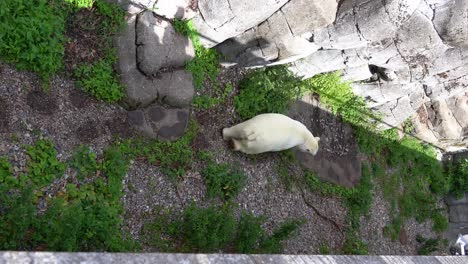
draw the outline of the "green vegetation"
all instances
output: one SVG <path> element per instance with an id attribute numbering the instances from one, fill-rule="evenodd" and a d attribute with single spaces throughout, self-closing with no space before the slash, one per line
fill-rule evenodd
<path id="1" fill-rule="evenodd" d="M 84 184 L 68 183 L 65 189 L 53 192 L 41 189 L 45 185 L 54 186 L 53 180 L 60 179 L 63 175 L 65 164 L 56 159 L 57 154 L 50 140 L 38 140 L 33 146 L 26 146 L 26 152 L 30 159 L 27 164 L 27 174 L 14 175 L 6 158 L 0 158 L 0 209 L 1 213 L 0 218 L 0 250 L 16 250 L 20 249 L 35 250 L 66 251 L 127 251 L 136 249 L 138 245 L 121 233 L 121 221 L 122 206 L 120 200 L 122 193 L 121 181 L 126 172 L 128 159 L 116 145 L 105 151 L 102 166 L 102 176 L 95 175 L 94 181 Z M 91 173 L 90 168 L 96 164 L 95 156 L 89 154 L 86 147 L 80 147 L 70 162 L 76 167 L 77 171 Z M 38 211 L 37 206 L 40 200 L 46 203 L 45 211 Z"/>
<path id="2" fill-rule="evenodd" d="M 225 200 L 228 200 L 236 196 L 243 186 L 245 182 L 246 178 L 245 174 L 229 164 L 218 164 L 211 162 L 200 172 L 205 182 L 207 189 L 207 196 L 211 198 L 217 196 L 218 196 Z"/>
<path id="3" fill-rule="evenodd" d="M 77 68 L 74 73 L 74 76 L 77 80 L 76 84 L 84 89 L 87 92 L 97 99 L 107 102 L 116 102 L 123 98 L 123 88 L 116 77 L 114 71 L 112 67 L 112 61 L 104 60 L 102 59 L 97 62 L 91 65 L 84 64 Z"/>
<path id="4" fill-rule="evenodd" d="M 234 103 L 238 115 L 243 119 L 248 119 L 262 113 L 284 113 L 291 102 L 301 96 L 304 91 L 302 81 L 296 77 L 284 66 L 276 66 L 254 71 L 247 75 L 239 84 L 239 94 L 235 96 Z"/>
<path id="5" fill-rule="evenodd" d="M 281 249 L 281 242 L 293 234 L 298 228 L 301 222 L 297 221 L 286 221 L 276 228 L 271 235 L 267 235 L 261 227 L 264 221 L 264 217 L 256 217 L 246 213 L 242 213 L 240 220 L 236 222 L 232 208 L 228 206 L 218 207 L 199 208 L 192 204 L 185 209 L 181 215 L 170 221 L 170 212 L 163 212 L 159 211 L 155 218 L 143 227 L 142 232 L 148 245 L 156 247 L 158 251 L 171 252 L 215 252 L 229 248 L 233 248 L 235 252 L 244 253 L 278 253 Z"/>
<path id="6" fill-rule="evenodd" d="M 417 251 L 419 256 L 420 255 L 429 255 L 430 253 L 435 251 L 439 249 L 445 243 L 442 239 L 438 238 L 425 238 L 419 234 L 416 236 L 416 240 L 420 245 Z"/>
<path id="7" fill-rule="evenodd" d="M 0 3 L 0 40 L 0 58 L 6 62 L 14 64 L 18 69 L 35 71 L 46 84 L 50 76 L 57 72 L 62 67 L 62 58 L 64 51 L 63 43 L 66 41 L 63 35 L 65 24 L 64 18 L 66 14 L 57 11 L 56 6 L 61 6 L 58 1 L 38 0 L 33 1 L 27 0 L 2 0 Z M 48 3 L 53 1 L 53 5 Z"/>
<path id="8" fill-rule="evenodd" d="M 34 145 L 26 147 L 26 154 L 28 155 L 29 159 L 27 164 L 28 168 L 28 180 L 31 181 L 31 184 L 40 188 L 49 184 L 54 180 L 62 175 L 65 169 L 65 165 L 56 159 L 57 153 L 51 141 L 47 140 L 38 140 Z M 23 179 L 26 179 L 25 175 L 21 175 L 19 179 L 20 183 Z M 23 186 L 29 182 L 23 182 L 19 185 Z"/>
<path id="9" fill-rule="evenodd" d="M 217 78 L 220 70 L 219 65 L 219 59 L 220 55 L 213 49 L 205 49 L 200 43 L 199 36 L 193 26 L 191 21 L 183 21 L 176 19 L 172 21 L 172 23 L 176 31 L 190 39 L 193 44 L 195 52 L 195 57 L 190 61 L 186 63 L 186 70 L 192 74 L 193 78 L 193 83 L 198 95 L 194 99 L 192 105 L 197 108 L 202 109 L 208 109 L 219 104 L 224 101 L 233 89 L 232 85 L 228 83 L 221 87 L 221 85 Z M 209 90 L 205 87 L 205 83 L 209 86 Z"/>
<path id="10" fill-rule="evenodd" d="M 93 5 L 94 0 L 65 0 L 65 2 L 67 2 L 78 8 L 91 8 Z"/>
<path id="11" fill-rule="evenodd" d="M 0 45 L 0 58 L 5 62 L 14 64 L 20 70 L 30 70 L 36 73 L 41 77 L 44 87 L 48 87 L 49 78 L 62 68 L 62 60 L 64 53 L 64 44 L 66 40 L 64 34 L 67 17 L 74 12 L 83 7 L 90 8 L 94 4 L 96 11 L 102 18 L 98 32 L 104 39 L 103 51 L 110 50 L 110 36 L 115 33 L 123 22 L 124 14 L 116 5 L 99 0 L 36 0 L 32 1 L 20 0 L 6 0 L 0 2 L 0 37 L 2 41 Z M 89 91 L 100 99 L 108 101 L 115 101 L 118 96 L 117 92 L 120 88 L 111 67 L 115 58 L 103 60 L 92 66 L 81 65 L 76 75 L 79 79 L 79 84 L 83 85 L 85 90 Z"/>
<path id="12" fill-rule="evenodd" d="M 124 24 L 124 12 L 116 5 L 100 0 L 96 0 L 94 4 L 96 15 L 98 21 L 97 25 L 87 29 L 86 25 L 79 25 L 82 30 L 94 32 L 98 32 L 103 41 L 100 44 L 98 52 L 102 55 L 96 61 L 91 64 L 82 64 L 76 68 L 73 74 L 77 85 L 94 97 L 98 99 L 109 103 L 120 101 L 124 95 L 123 91 L 124 89 L 120 83 L 117 75 L 112 66 L 116 63 L 117 58 L 112 43 L 112 37 L 121 29 Z"/>
<path id="13" fill-rule="evenodd" d="M 73 154 L 72 158 L 68 162 L 70 167 L 74 169 L 77 173 L 77 178 L 82 181 L 84 178 L 94 174 L 98 168 L 98 164 L 96 160 L 96 154 L 91 151 L 88 146 L 83 145 L 78 147 Z"/>
<path id="14" fill-rule="evenodd" d="M 449 162 L 446 168 L 446 172 L 450 183 L 450 193 L 457 197 L 461 197 L 464 192 L 468 192 L 468 159 L 460 159 L 456 161 Z"/>
<path id="15" fill-rule="evenodd" d="M 190 145 L 197 133 L 198 127 L 195 121 L 190 120 L 187 129 L 182 137 L 177 140 L 172 142 L 155 140 L 141 140 L 123 141 L 121 147 L 125 152 L 132 157 L 144 157 L 151 163 L 156 165 L 173 181 L 177 180 L 177 178 L 185 175 L 187 168 L 191 165 L 194 155 Z"/>

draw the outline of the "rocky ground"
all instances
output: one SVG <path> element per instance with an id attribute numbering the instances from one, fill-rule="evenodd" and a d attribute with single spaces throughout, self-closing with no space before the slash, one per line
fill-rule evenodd
<path id="1" fill-rule="evenodd" d="M 75 88 L 73 82 L 65 77 L 58 76 L 52 79 L 49 92 L 45 93 L 41 91 L 38 79 L 31 73 L 18 71 L 9 65 L 0 64 L 0 155 L 8 155 L 13 157 L 15 174 L 25 170 L 25 156 L 21 149 L 22 144 L 30 144 L 40 137 L 50 138 L 55 144 L 62 161 L 71 155 L 72 150 L 81 144 L 87 144 L 98 154 L 117 137 L 131 137 L 133 132 L 129 130 L 126 118 L 126 110 L 119 106 L 98 102 Z M 239 153 L 232 152 L 220 136 L 220 128 L 238 123 L 232 103 L 232 96 L 236 91 L 236 87 L 226 102 L 208 111 L 196 111 L 192 109 L 190 114 L 199 124 L 200 130 L 193 145 L 194 149 L 205 149 L 213 152 L 216 161 L 234 164 L 245 171 L 247 178 L 246 184 L 234 201 L 240 209 L 248 210 L 256 215 L 265 215 L 268 219 L 264 226 L 269 230 L 283 220 L 289 218 L 306 219 L 305 224 L 301 226 L 299 234 L 285 243 L 284 254 L 318 254 L 319 244 L 326 244 L 335 254 L 343 242 L 343 234 L 329 222 L 318 216 L 312 205 L 323 215 L 342 225 L 347 211 L 336 198 L 323 196 L 310 192 L 303 194 L 299 187 L 287 192 L 275 171 L 278 155 L 273 153 L 259 155 L 253 158 Z M 125 212 L 123 217 L 125 229 L 129 230 L 134 238 L 139 239 L 141 227 L 156 206 L 180 210 L 192 200 L 201 206 L 217 202 L 204 198 L 205 188 L 199 172 L 198 164 L 194 164 L 187 174 L 175 186 L 169 180 L 157 167 L 142 160 L 134 160 L 124 181 L 125 193 L 123 200 Z M 374 200 L 368 217 L 361 220 L 361 234 L 364 241 L 369 243 L 369 254 L 416 254 L 415 234 L 433 235 L 429 224 L 407 223 L 399 241 L 394 242 L 382 236 L 382 229 L 389 221 L 388 208 L 377 187 L 374 191 Z M 224 70 L 220 76 L 221 81 L 228 80 L 236 86 L 237 82 L 242 76 L 241 72 L 234 70 Z M 324 133 L 321 140 L 335 142 L 334 148 L 340 148 L 340 141 L 338 135 Z M 329 124 L 318 121 L 323 132 Z M 152 251 L 152 248 L 144 247 L 143 251 Z M 444 250 L 434 254 L 446 254 Z"/>

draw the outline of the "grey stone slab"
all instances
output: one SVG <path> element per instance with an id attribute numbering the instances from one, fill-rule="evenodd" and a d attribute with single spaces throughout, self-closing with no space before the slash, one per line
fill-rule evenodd
<path id="1" fill-rule="evenodd" d="M 449 208 L 449 221 L 455 223 L 466 223 L 467 227 L 468 225 L 468 204 L 458 204 L 456 205 L 451 205 Z"/>
<path id="2" fill-rule="evenodd" d="M 154 104 L 147 107 L 144 111 L 145 115 L 145 119 L 147 123 L 151 128 L 154 133 L 150 136 L 153 138 L 157 138 L 163 140 L 167 140 L 172 141 L 177 139 L 181 137 L 185 131 L 188 124 L 189 118 L 189 112 L 188 108 L 176 108 L 164 107 L 158 104 Z"/>
<path id="3" fill-rule="evenodd" d="M 136 16 L 130 16 L 127 21 L 127 24 L 122 32 L 115 37 L 114 41 L 116 48 L 118 57 L 117 70 L 120 76 L 121 81 L 125 87 L 125 96 L 124 101 L 130 109 L 134 109 L 138 107 L 145 106 L 157 99 L 158 95 L 158 91 L 154 86 L 152 80 L 148 79 L 137 69 L 136 52 L 136 47 L 135 43 L 136 37 L 135 30 Z"/>
<path id="4" fill-rule="evenodd" d="M 124 101 L 127 105 L 129 109 L 135 109 L 140 107 L 144 107 L 150 104 L 158 99 L 158 91 L 151 79 L 149 79 L 139 71 L 137 69 L 133 69 L 132 71 L 122 74 L 120 78 L 126 87 Z"/>
<path id="5" fill-rule="evenodd" d="M 451 48 L 446 50 L 443 54 L 436 59 L 428 70 L 428 74 L 431 76 L 441 73 L 450 71 L 451 70 L 456 68 L 463 67 L 468 68 L 468 65 L 464 65 L 468 63 L 468 61 L 464 61 L 462 57 L 462 52 L 460 48 Z"/>
<path id="6" fill-rule="evenodd" d="M 357 67 L 347 68 L 344 69 L 342 73 L 342 78 L 343 80 L 352 81 L 359 81 L 368 79 L 372 77 L 372 73 L 369 70 L 369 66 L 366 64 Z"/>
<path id="7" fill-rule="evenodd" d="M 136 132 L 145 137 L 152 138 L 156 138 L 157 136 L 153 129 L 147 121 L 144 112 L 140 110 L 137 110 L 133 111 L 129 111 L 127 114 L 128 119 L 130 125 Z"/>
<path id="8" fill-rule="evenodd" d="M 187 61 L 191 60 L 195 56 L 192 42 L 186 37 L 176 32 L 171 23 L 165 20 L 155 17 L 151 11 L 146 11 L 138 15 L 136 29 L 137 59 L 139 69 L 147 76 L 156 76 L 162 69 L 167 68 L 183 67 Z"/>
<path id="9" fill-rule="evenodd" d="M 335 19 L 337 7 L 337 1 L 333 0 L 291 0 L 282 7 L 281 10 L 285 17 L 293 35 L 298 36 L 316 29 L 322 28 L 332 23 Z"/>
<path id="10" fill-rule="evenodd" d="M 291 69 L 295 74 L 304 78 L 305 79 L 309 78 L 319 73 L 334 71 L 346 68 L 342 54 L 342 50 L 320 50 L 304 58 L 293 63 Z"/>
<path id="11" fill-rule="evenodd" d="M 434 20 L 433 18 L 434 25 L 437 31 L 446 43 L 454 47 L 468 47 L 468 2 L 464 0 L 453 0 L 449 1 L 445 1 L 442 5 L 437 5 L 435 9 Z"/>
<path id="12" fill-rule="evenodd" d="M 343 186 L 350 187 L 354 186 L 358 183 L 361 176 L 361 161 L 358 153 L 358 149 L 351 126 L 343 122 L 323 107 L 310 95 L 294 103 L 288 113 L 288 116 L 303 123 L 311 131 L 314 136 L 320 137 L 319 150 L 315 156 L 296 150 L 295 155 L 302 166 L 315 172 L 320 179 Z"/>
<path id="13" fill-rule="evenodd" d="M 162 79 L 155 79 L 154 83 L 157 88 L 159 93 L 159 97 L 160 101 L 166 104 L 176 107 L 185 107 L 190 105 L 192 101 L 194 94 L 193 79 L 191 74 L 184 70 L 176 70 L 172 72 L 164 73 Z"/>
<path id="14" fill-rule="evenodd" d="M 468 204 L 468 197 L 467 193 L 464 193 L 462 197 L 457 197 L 457 198 L 451 195 L 448 196 L 444 199 L 447 204 L 447 205 L 451 206 L 453 205 Z"/>
<path id="15" fill-rule="evenodd" d="M 412 106 L 410 102 L 410 100 L 408 96 L 404 96 L 402 97 L 397 99 L 396 106 L 392 109 L 391 110 L 393 115 L 395 119 L 396 124 L 398 125 L 402 124 L 405 120 L 412 116 L 416 111 Z"/>
<path id="16" fill-rule="evenodd" d="M 448 47 L 444 44 L 435 30 L 430 20 L 418 11 L 416 11 L 406 23 L 399 30 L 396 37 L 396 44 L 399 52 L 408 63 L 416 65 L 433 62 L 437 57 L 444 53 Z"/>

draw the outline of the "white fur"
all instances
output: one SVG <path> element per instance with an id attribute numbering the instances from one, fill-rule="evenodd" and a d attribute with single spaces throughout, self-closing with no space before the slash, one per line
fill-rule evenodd
<path id="1" fill-rule="evenodd" d="M 318 150 L 318 144 L 319 138 L 313 136 L 311 132 L 301 123 L 284 115 L 271 113 L 269 114 L 262 114 L 232 127 L 223 129 L 223 136 L 224 140 L 232 140 L 234 144 L 234 149 L 249 154 L 255 154 L 272 151 L 279 151 L 288 149 L 297 146 L 302 150 L 309 152 L 315 155 Z"/>

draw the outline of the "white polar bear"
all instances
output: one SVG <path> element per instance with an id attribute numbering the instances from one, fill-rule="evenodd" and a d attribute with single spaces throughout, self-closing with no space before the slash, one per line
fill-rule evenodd
<path id="1" fill-rule="evenodd" d="M 232 140 L 234 145 L 234 150 L 243 152 L 247 154 L 255 154 L 272 151 L 279 151 L 288 149 L 293 147 L 298 146 L 300 150 L 316 155 L 318 148 L 319 137 L 314 137 L 310 131 L 301 123 L 286 116 L 281 114 L 268 113 L 258 115 L 244 122 L 229 128 L 224 128 L 222 132 L 224 140 Z"/>

